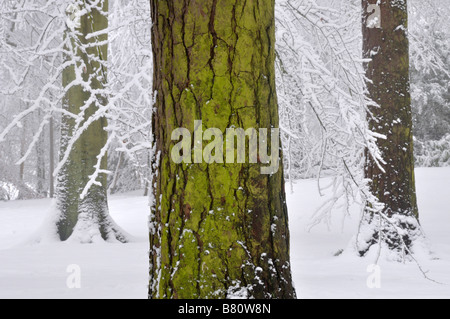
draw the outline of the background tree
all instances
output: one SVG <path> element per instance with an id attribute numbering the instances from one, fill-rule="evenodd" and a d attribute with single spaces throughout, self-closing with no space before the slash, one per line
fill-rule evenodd
<path id="1" fill-rule="evenodd" d="M 413 117 L 415 145 L 416 166 L 437 167 L 450 165 L 450 85 L 450 52 L 450 25 L 447 17 L 450 13 L 450 1 L 426 0 L 428 1 L 412 1 L 409 9 L 410 17 L 410 39 L 412 93 Z"/>
<path id="2" fill-rule="evenodd" d="M 103 20 L 108 17 L 108 24 L 96 34 L 92 34 L 90 29 L 85 29 L 83 34 L 67 16 L 68 1 L 57 0 L 45 1 L 25 0 L 19 2 L 11 1 L 1 2 L 0 73 L 0 94 L 3 107 L 0 112 L 0 142 L 8 142 L 0 144 L 0 170 L 6 173 L 0 175 L 1 192 L 4 199 L 43 197 L 51 194 L 51 175 L 63 176 L 59 172 L 72 164 L 65 164 L 71 157 L 72 149 L 76 148 L 72 156 L 75 162 L 79 162 L 81 156 L 90 156 L 92 168 L 72 176 L 77 179 L 84 174 L 89 177 L 77 196 L 88 194 L 92 186 L 105 185 L 105 173 L 110 177 L 110 185 L 114 175 L 105 169 L 106 157 L 112 163 L 111 167 L 116 168 L 115 161 L 121 155 L 124 159 L 119 171 L 115 191 L 125 191 L 143 187 L 149 175 L 148 160 L 151 149 L 151 106 L 153 102 L 151 87 L 152 70 L 149 3 L 144 0 L 110 0 L 110 10 L 104 12 Z M 83 139 L 94 131 L 100 132 L 95 136 L 102 140 L 85 155 L 80 155 L 79 149 L 87 149 L 77 139 Z M 67 132 L 69 124 L 71 130 L 70 135 L 64 136 L 59 163 L 52 164 L 51 145 L 59 149 L 61 120 L 65 124 L 62 128 Z M 75 8 L 85 8 L 88 16 L 92 16 L 90 10 L 98 4 L 75 0 L 69 3 L 73 13 Z M 84 65 L 102 66 L 102 71 L 96 70 L 87 75 Z M 70 96 L 73 100 L 80 96 L 77 107 L 68 108 L 67 100 Z M 88 228 L 79 227 L 79 231 L 84 233 L 82 237 L 89 241 Z M 70 181 L 66 184 L 80 186 L 80 180 Z M 79 18 L 81 28 L 82 19 L 74 14 L 72 18 Z M 100 75 L 105 81 L 94 77 Z M 62 77 L 67 81 L 63 87 Z M 98 24 L 91 29 L 99 29 Z M 104 58 L 99 58 L 101 50 Z M 42 163 L 46 163 L 44 173 Z M 72 201 L 80 201 L 75 196 Z M 89 131 L 91 125 L 96 128 Z M 41 180 L 45 175 L 45 183 Z"/>
<path id="3" fill-rule="evenodd" d="M 227 128 L 271 128 L 279 125 L 275 79 L 275 30 L 274 1 L 233 1 L 201 0 L 195 1 L 151 0 L 153 27 L 152 31 L 154 56 L 154 88 L 157 92 L 154 128 L 156 153 L 155 201 L 152 211 L 150 227 L 150 282 L 149 297 L 154 298 L 223 298 L 237 296 L 248 298 L 295 298 L 291 276 L 289 254 L 289 230 L 282 169 L 272 175 L 261 175 L 261 164 L 175 164 L 170 157 L 171 149 L 176 143 L 170 140 L 173 129 L 184 127 L 193 132 L 195 119 L 204 121 L 202 129 L 217 128 L 224 133 Z"/>
<path id="4" fill-rule="evenodd" d="M 67 90 L 63 103 L 63 108 L 71 115 L 63 115 L 62 120 L 61 144 L 63 156 L 67 157 L 58 177 L 57 196 L 59 209 L 61 214 L 57 225 L 59 237 L 64 241 L 70 238 L 76 229 L 82 229 L 84 234 L 89 233 L 91 238 L 80 238 L 82 242 L 98 240 L 97 236 L 105 240 L 116 239 L 120 241 L 126 241 L 125 237 L 109 217 L 107 198 L 107 158 L 104 154 L 108 151 L 106 145 L 108 137 L 107 121 L 102 110 L 106 106 L 108 98 L 104 89 L 107 83 L 107 64 L 108 48 L 107 44 L 108 12 L 108 0 L 101 0 L 91 4 L 86 2 L 69 5 L 66 11 L 69 15 L 68 22 L 66 49 L 69 53 L 65 62 L 66 66 L 63 72 L 63 85 Z M 70 152 L 66 152 L 68 144 L 80 126 L 85 127 L 71 148 Z M 94 174 L 98 175 L 93 183 L 91 178 Z M 90 188 L 84 189 L 90 184 Z"/>
<path id="5" fill-rule="evenodd" d="M 0 122 L 0 141 L 5 137 L 4 129 L 11 132 L 7 143 L 0 144 L 0 171 L 5 169 L 4 174 L 0 174 L 1 182 L 9 189 L 7 199 L 23 199 L 38 198 L 47 196 L 51 178 L 50 167 L 46 164 L 51 162 L 51 155 L 44 150 L 49 149 L 49 132 L 41 124 L 46 121 L 46 113 L 40 109 L 32 113 L 27 113 L 38 93 L 40 87 L 44 85 L 51 69 L 51 60 L 44 58 L 39 60 L 31 57 L 32 48 L 39 48 L 40 33 L 44 30 L 51 31 L 52 27 L 46 23 L 46 14 L 41 11 L 36 11 L 32 14 L 21 9 L 23 3 L 15 1 L 3 1 L 1 8 L 3 14 L 0 23 L 1 27 L 0 46 L 0 81 L 1 85 L 0 96 L 2 103 Z M 14 115 L 20 112 L 28 114 L 24 117 L 14 121 Z M 37 147 L 33 151 L 28 148 L 29 143 Z"/>
<path id="6" fill-rule="evenodd" d="M 111 129 L 116 132 L 117 138 L 111 141 L 108 153 L 109 166 L 114 173 L 109 176 L 109 189 L 111 193 L 131 191 L 143 188 L 149 182 L 150 172 L 149 158 L 151 157 L 151 143 L 152 139 L 151 126 L 153 98 L 152 94 L 152 60 L 150 6 L 148 0 L 114 0 L 110 9 L 109 56 L 109 89 L 114 105 L 109 107 L 114 110 L 109 121 Z"/>
<path id="7" fill-rule="evenodd" d="M 368 93 L 370 97 L 379 106 L 371 107 L 370 112 L 369 125 L 372 130 L 384 135 L 387 138 L 377 141 L 385 162 L 382 167 L 367 156 L 366 177 L 371 180 L 371 191 L 385 207 L 379 211 L 367 206 L 364 223 L 369 225 L 369 233 L 361 233 L 358 249 L 361 255 L 365 255 L 374 244 L 381 242 L 394 251 L 400 251 L 403 255 L 411 253 L 413 242 L 420 234 L 418 219 L 419 215 L 416 196 L 414 170 L 412 119 L 409 64 L 408 15 L 406 0 L 386 0 L 378 1 L 363 0 L 363 49 L 364 57 L 371 60 L 367 63 Z"/>

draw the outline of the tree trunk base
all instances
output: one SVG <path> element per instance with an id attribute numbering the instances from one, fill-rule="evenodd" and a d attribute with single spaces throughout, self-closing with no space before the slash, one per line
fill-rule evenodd
<path id="1" fill-rule="evenodd" d="M 133 237 L 120 228 L 107 213 L 100 214 L 101 218 L 96 217 L 91 210 L 86 210 L 78 215 L 78 221 L 71 235 L 66 240 L 62 240 L 58 230 L 58 225 L 61 221 L 63 214 L 58 207 L 57 200 L 54 200 L 45 220 L 41 226 L 24 244 L 36 244 L 47 243 L 64 242 L 84 244 L 89 244 L 102 242 L 115 243 L 129 243 L 134 241 Z"/>
<path id="2" fill-rule="evenodd" d="M 101 242 L 108 242 L 113 243 L 117 242 L 122 243 L 128 243 L 131 236 L 124 231 L 106 214 L 102 214 L 100 218 L 92 215 L 89 210 L 79 214 L 78 222 L 72 234 L 67 241 L 72 243 L 91 244 Z"/>
<path id="3" fill-rule="evenodd" d="M 357 253 L 360 257 L 377 256 L 377 259 L 384 257 L 391 261 L 403 262 L 413 259 L 418 249 L 424 250 L 426 240 L 420 224 L 416 218 L 402 214 L 390 214 L 389 216 L 383 213 L 382 214 L 366 213 L 361 222 L 359 232 L 356 241 L 356 247 Z M 429 249 L 425 249 L 430 253 Z"/>

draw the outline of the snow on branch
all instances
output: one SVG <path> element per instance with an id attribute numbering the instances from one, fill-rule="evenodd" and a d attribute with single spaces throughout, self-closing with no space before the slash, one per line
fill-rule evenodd
<path id="1" fill-rule="evenodd" d="M 362 206 L 367 200 L 377 207 L 377 201 L 370 193 L 368 181 L 364 179 L 364 165 L 367 151 L 381 166 L 383 161 L 376 143 L 378 138 L 386 138 L 369 130 L 367 122 L 369 107 L 374 104 L 367 96 L 366 81 L 362 58 L 361 9 L 359 1 L 348 1 L 331 4 L 316 0 L 282 0 L 277 2 L 277 79 L 281 121 L 286 158 L 287 176 L 292 181 L 296 179 L 314 177 L 318 178 L 319 193 L 324 194 L 324 190 L 331 189 L 332 194 L 317 211 L 313 218 L 312 225 L 316 225 L 324 222 L 329 225 L 333 208 L 348 211 L 351 204 L 360 201 Z M 331 178 L 332 182 L 322 186 L 324 177 Z"/>
<path id="2" fill-rule="evenodd" d="M 67 160 L 75 142 L 88 127 L 97 120 L 103 118 L 107 118 L 109 137 L 107 143 L 99 155 L 99 162 L 110 152 L 123 152 L 139 167 L 145 167 L 151 147 L 152 79 L 152 62 L 150 28 L 150 7 L 147 0 L 110 0 L 109 12 L 104 12 L 109 18 L 109 27 L 87 37 L 96 40 L 94 45 L 81 44 L 77 39 L 80 17 L 90 12 L 97 4 L 82 5 L 83 1 L 73 1 L 68 5 L 67 1 L 59 0 L 24 0 L 19 2 L 15 1 L 1 1 L 0 10 L 0 98 L 7 101 L 9 124 L 0 128 L 0 144 L 12 139 L 16 129 L 36 113 L 40 114 L 41 122 L 34 131 L 25 151 L 15 162 L 22 164 L 30 157 L 51 118 L 59 122 L 62 115 L 75 119 L 76 127 L 68 139 L 68 145 L 54 174 L 56 175 Z M 76 50 L 86 53 L 89 47 L 99 47 L 108 44 L 108 60 L 89 55 L 88 59 L 100 63 L 102 69 L 107 70 L 102 76 L 108 79 L 105 88 L 93 90 L 90 82 L 92 78 L 83 81 L 83 61 L 75 54 Z M 79 114 L 70 113 L 62 107 L 65 94 L 74 86 L 81 86 L 83 90 L 90 93 L 90 98 L 86 101 Z M 76 76 L 73 82 L 63 87 L 62 77 L 63 71 L 70 67 L 74 67 Z M 98 166 L 84 192 L 88 192 L 89 185 L 96 185 L 99 174 L 104 173 Z M 87 118 L 86 111 L 93 104 L 99 106 L 95 114 Z M 106 96 L 106 106 L 96 100 L 100 96 Z M 100 41 L 98 37 L 108 34 L 108 42 Z M 13 106 L 18 103 L 25 106 L 22 110 Z M 147 167 L 141 173 L 146 176 Z"/>

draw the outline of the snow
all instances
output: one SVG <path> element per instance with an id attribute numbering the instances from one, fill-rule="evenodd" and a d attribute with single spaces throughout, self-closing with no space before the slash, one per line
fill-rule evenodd
<path id="1" fill-rule="evenodd" d="M 352 253 L 350 244 L 358 226 L 359 208 L 355 206 L 351 207 L 351 215 L 342 227 L 343 213 L 333 214 L 330 231 L 327 225 L 314 226 L 310 231 L 311 217 L 321 202 L 317 189 L 317 180 L 300 181 L 293 185 L 294 193 L 288 193 L 291 229 L 291 254 L 294 280 L 299 298 L 450 298 L 450 215 L 445 207 L 450 207 L 449 185 L 450 168 L 417 168 L 418 195 L 422 224 L 434 251 L 434 258 L 420 254 L 416 256 L 427 275 L 440 284 L 425 279 L 415 263 L 401 264 L 380 260 L 379 268 L 373 265 L 375 258 L 357 258 Z M 39 230 L 52 206 L 51 200 L 0 202 L 0 298 L 147 298 L 148 270 L 148 199 L 135 192 L 111 197 L 110 202 L 111 214 L 116 223 L 136 239 L 131 244 L 98 243 L 87 245 L 46 241 L 40 244 L 30 244 L 30 235 Z M 67 284 L 78 268 L 80 272 L 80 289 L 70 289 Z M 245 291 L 236 292 L 236 297 L 245 295 Z"/>
<path id="2" fill-rule="evenodd" d="M 381 259 L 379 264 L 381 272 L 381 289 L 369 289 L 367 283 L 372 273 L 367 271 L 372 269 L 376 258 L 358 258 L 353 255 L 349 246 L 352 237 L 358 226 L 358 207 L 352 207 L 352 218 L 346 221 L 344 228 L 340 228 L 342 218 L 338 215 L 334 221 L 335 229 L 329 232 L 326 226 L 318 226 L 309 233 L 304 230 L 310 221 L 309 217 L 317 206 L 319 195 L 312 190 L 316 189 L 316 180 L 304 181 L 294 186 L 295 194 L 288 194 L 288 201 L 290 208 L 292 263 L 294 278 L 298 292 L 299 298 L 450 298 L 450 290 L 450 217 L 446 208 L 450 206 L 449 188 L 450 168 L 417 169 L 417 186 L 419 206 L 421 215 L 421 222 L 438 260 L 433 260 L 427 255 L 417 255 L 420 264 L 429 277 L 445 285 L 435 283 L 425 279 L 416 264 L 412 263 L 404 264 L 389 262 Z M 346 248 L 343 255 L 337 257 L 333 256 Z M 302 208 L 303 212 L 295 212 Z"/>
<path id="3" fill-rule="evenodd" d="M 69 18 L 66 21 L 67 26 L 72 30 L 73 30 L 77 29 L 81 27 L 81 9 L 78 5 L 70 4 L 69 5 L 66 10 L 66 13 L 69 14 Z"/>
<path id="4" fill-rule="evenodd" d="M 37 200 L 0 203 L 0 298 L 146 298 L 147 294 L 148 270 L 147 217 L 148 199 L 135 193 L 125 195 L 113 196 L 110 202 L 111 214 L 115 221 L 126 231 L 135 236 L 135 242 L 128 244 L 97 243 L 90 245 L 84 245 L 69 243 L 58 243 L 47 241 L 38 245 L 28 245 L 30 234 L 39 229 L 39 225 L 44 224 L 47 214 L 52 205 L 51 200 Z M 81 271 L 81 289 L 69 289 L 65 283 L 71 273 L 67 273 L 68 267 L 73 265 L 79 266 Z"/>

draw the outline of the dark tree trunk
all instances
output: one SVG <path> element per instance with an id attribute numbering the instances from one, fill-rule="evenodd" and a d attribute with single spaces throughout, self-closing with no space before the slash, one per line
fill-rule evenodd
<path id="1" fill-rule="evenodd" d="M 175 164 L 171 159 L 171 149 L 177 142 L 171 141 L 171 132 L 177 128 L 186 128 L 193 134 L 195 120 L 203 120 L 203 130 L 216 127 L 223 133 L 229 128 L 273 128 L 279 125 L 274 66 L 275 25 L 273 0 L 151 0 L 153 26 L 154 88 L 157 92 L 156 112 L 153 125 L 156 143 L 158 169 L 156 173 L 154 193 L 156 202 L 152 210 L 150 241 L 150 298 L 225 298 L 239 295 L 249 298 L 295 298 L 295 293 L 292 282 L 289 252 L 289 229 L 282 168 L 272 175 L 261 175 L 262 164 Z"/>
<path id="2" fill-rule="evenodd" d="M 382 217 L 382 229 L 375 225 L 373 237 L 360 251 L 361 255 L 366 254 L 370 247 L 381 240 L 387 243 L 390 249 L 399 250 L 406 248 L 410 248 L 418 225 L 418 210 L 416 196 L 414 168 L 412 122 L 409 63 L 408 16 L 406 0 L 380 0 L 378 5 L 376 0 L 363 0 L 363 47 L 364 57 L 372 60 L 366 67 L 367 72 L 369 96 L 380 107 L 371 107 L 369 121 L 371 130 L 386 136 L 385 140 L 380 139 L 378 143 L 386 163 L 383 167 L 384 171 L 368 156 L 366 168 L 366 177 L 372 181 L 371 186 L 373 194 L 377 197 L 380 202 L 386 205 L 382 214 L 389 218 L 389 222 Z M 379 224 L 380 217 L 368 212 L 368 223 Z M 394 225 L 405 230 L 405 234 L 401 236 L 391 227 Z"/>

